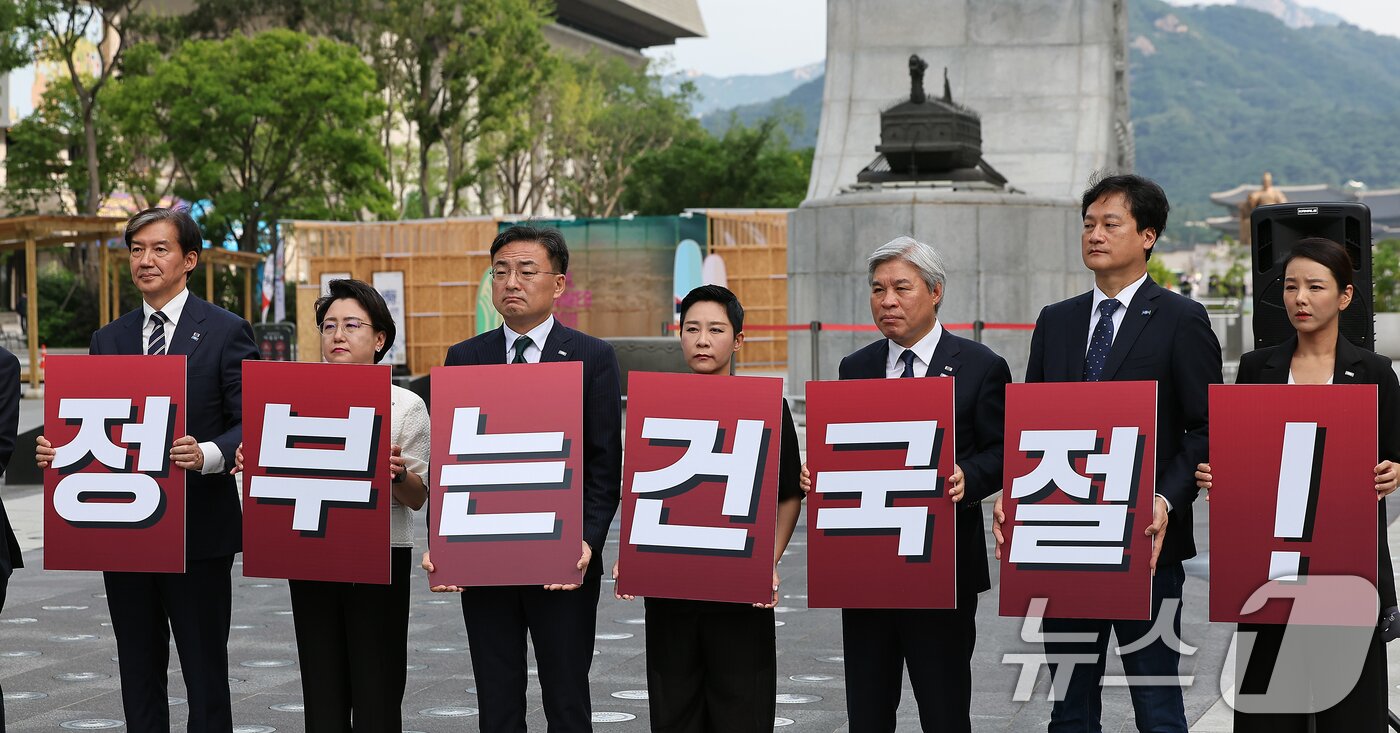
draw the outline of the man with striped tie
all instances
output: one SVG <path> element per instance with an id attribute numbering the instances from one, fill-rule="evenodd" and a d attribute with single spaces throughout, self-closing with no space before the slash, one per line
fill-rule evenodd
<path id="1" fill-rule="evenodd" d="M 177 574 L 108 572 L 103 577 L 117 645 L 126 726 L 129 731 L 169 731 L 167 676 L 170 637 L 173 632 L 188 696 L 188 731 L 232 732 L 227 654 L 231 607 L 231 567 L 234 555 L 241 550 L 241 513 L 236 484 L 230 472 L 241 437 L 241 361 L 259 357 L 248 322 L 191 294 L 186 281 L 198 263 L 203 240 L 197 224 L 185 209 L 154 208 L 141 211 L 128 222 L 125 232 L 133 281 L 143 297 L 142 305 L 94 333 L 89 352 L 95 355 L 169 354 L 186 356 L 186 434 L 176 439 L 170 449 L 171 462 L 186 471 L 186 572 Z M 41 435 L 36 457 L 43 469 L 55 453 Z"/>

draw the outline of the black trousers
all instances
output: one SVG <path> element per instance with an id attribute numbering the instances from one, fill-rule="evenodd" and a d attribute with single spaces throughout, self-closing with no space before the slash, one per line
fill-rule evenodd
<path id="1" fill-rule="evenodd" d="M 772 730 L 776 711 L 776 636 L 773 610 L 731 603 L 646 598 L 645 603 L 647 673 L 651 730 L 657 733 L 742 733 Z"/>
<path id="2" fill-rule="evenodd" d="M 1343 700 L 1330 708 L 1314 714 L 1279 714 L 1234 712 L 1234 730 L 1238 733 L 1309 733 L 1309 723 L 1313 721 L 1317 732 L 1345 731 L 1349 733 L 1383 733 L 1388 730 L 1387 658 L 1378 631 L 1373 631 L 1359 679 Z M 1239 631 L 1256 633 L 1254 646 L 1248 660 L 1237 660 L 1237 690 L 1245 693 L 1260 694 L 1267 690 L 1278 658 L 1286 627 L 1282 625 L 1239 624 Z M 1325 669 L 1315 669 L 1319 677 L 1340 671 Z"/>
<path id="3" fill-rule="evenodd" d="M 548 591 L 539 586 L 470 587 L 462 592 L 463 612 L 480 706 L 479 730 L 489 733 L 522 733 L 526 732 L 527 632 L 533 643 L 549 732 L 555 733 L 592 731 L 591 706 L 588 677 L 591 666 L 601 574 L 601 557 L 595 555 L 579 588 L 572 591 Z"/>
<path id="4" fill-rule="evenodd" d="M 186 561 L 186 572 L 180 574 L 104 572 L 104 582 L 117 645 L 123 705 L 127 729 L 135 733 L 169 732 L 168 682 L 169 642 L 173 633 L 188 697 L 189 719 L 187 729 L 191 733 L 228 733 L 232 732 L 227 650 L 231 612 L 231 556 Z"/>
<path id="5" fill-rule="evenodd" d="M 1377 591 L 1379 596 L 1380 606 L 1382 610 L 1397 606 L 1397 595 L 1391 555 L 1388 547 L 1385 499 L 1378 503 L 1378 562 Z"/>
<path id="6" fill-rule="evenodd" d="M 8 581 L 8 575 L 0 571 L 0 612 L 2 612 L 4 607 L 7 593 Z M 6 731 L 6 722 L 3 692 L 3 688 L 0 688 L 0 731 Z"/>
<path id="7" fill-rule="evenodd" d="M 896 730 L 896 713 L 900 702 L 903 675 L 906 665 L 917 703 L 922 730 L 929 731 L 970 733 L 971 679 L 970 663 L 975 643 L 976 595 L 958 599 L 958 609 L 842 609 L 842 619 L 848 715 L 851 733 L 890 733 Z"/>
<path id="8" fill-rule="evenodd" d="M 409 587 L 413 547 L 393 547 L 391 585 L 289 580 L 305 708 L 305 730 L 309 733 L 395 733 L 402 730 L 402 703 L 406 681 Z"/>

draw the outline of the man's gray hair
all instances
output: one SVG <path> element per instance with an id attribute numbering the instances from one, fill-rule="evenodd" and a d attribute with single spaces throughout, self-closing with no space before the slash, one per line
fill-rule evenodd
<path id="1" fill-rule="evenodd" d="M 932 246 L 908 236 L 900 236 L 877 248 L 868 258 L 868 275 L 873 284 L 874 272 L 881 264 L 896 259 L 902 259 L 918 270 L 930 292 L 937 286 L 944 286 L 946 278 L 946 270 L 942 257 Z"/>

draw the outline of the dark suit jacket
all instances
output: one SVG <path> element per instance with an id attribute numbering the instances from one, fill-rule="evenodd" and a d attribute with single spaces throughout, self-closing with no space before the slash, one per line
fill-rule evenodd
<path id="1" fill-rule="evenodd" d="M 1387 357 L 1357 347 L 1340 335 L 1337 344 L 1333 378 L 1333 384 L 1377 384 L 1378 432 L 1378 462 L 1386 460 L 1400 462 L 1400 383 Z M 1292 358 L 1299 342 L 1295 335 L 1278 345 L 1253 351 L 1242 356 L 1236 384 L 1287 384 Z M 1377 587 L 1384 608 L 1395 604 L 1395 587 L 1392 562 L 1386 540 L 1386 508 L 1383 500 L 1378 503 L 1378 578 Z"/>
<path id="2" fill-rule="evenodd" d="M 1159 559 L 1163 562 L 1180 562 L 1195 556 L 1192 503 L 1198 494 L 1194 477 L 1195 466 L 1206 459 L 1208 448 L 1207 416 L 1209 384 L 1222 382 L 1222 352 L 1201 304 L 1161 288 L 1149 276 L 1129 303 L 1102 374 L 1102 381 L 1156 381 L 1158 402 L 1156 491 L 1171 504 L 1167 534 Z M 1026 382 L 1080 382 L 1088 344 L 1092 291 L 1045 307 L 1039 316 L 1033 333 Z"/>
<path id="3" fill-rule="evenodd" d="M 965 475 L 965 492 L 957 519 L 957 582 L 959 599 L 990 589 L 982 514 L 979 502 L 1002 489 L 1005 387 L 1012 380 L 1007 362 L 984 345 L 955 335 L 945 329 L 936 344 L 926 376 L 954 376 L 956 462 Z M 885 378 L 889 349 L 889 339 L 881 339 L 845 357 L 839 367 L 839 379 L 864 379 Z"/>
<path id="4" fill-rule="evenodd" d="M 199 442 L 214 442 L 224 457 L 225 472 L 207 475 L 192 471 L 186 473 L 186 516 L 187 558 L 191 560 L 230 556 L 241 550 L 241 512 L 236 483 L 229 472 L 234 466 L 236 450 L 242 439 L 241 419 L 242 399 L 241 391 L 242 361 L 259 357 L 249 322 L 190 293 L 167 349 L 167 354 L 187 356 L 186 413 L 186 432 Z M 89 353 L 96 355 L 138 355 L 145 352 L 142 337 L 144 314 L 139 307 L 93 333 Z"/>
<path id="5" fill-rule="evenodd" d="M 583 503 L 583 538 L 590 546 L 596 563 L 602 556 L 602 550 L 620 499 L 622 450 L 621 435 L 621 400 L 618 363 L 612 346 L 604 341 L 565 326 L 556 319 L 541 350 L 541 363 L 578 361 L 583 363 L 583 440 L 584 444 Z M 497 328 L 449 347 L 445 361 L 445 366 L 506 364 L 504 328 Z"/>
<path id="6" fill-rule="evenodd" d="M 20 390 L 20 365 L 17 358 L 7 350 L 0 348 L 0 474 L 3 474 L 13 454 L 17 437 Z M 0 502 L 0 583 L 4 582 L 15 568 L 23 567 L 21 552 L 2 502 Z"/>
<path id="7" fill-rule="evenodd" d="M 1378 411 L 1379 429 L 1378 460 L 1400 461 L 1400 384 L 1388 358 L 1359 348 L 1343 337 L 1338 337 L 1333 384 L 1373 384 L 1378 386 Z M 1236 384 L 1287 384 L 1292 358 L 1299 343 L 1296 335 L 1278 345 L 1249 352 L 1242 356 Z"/>

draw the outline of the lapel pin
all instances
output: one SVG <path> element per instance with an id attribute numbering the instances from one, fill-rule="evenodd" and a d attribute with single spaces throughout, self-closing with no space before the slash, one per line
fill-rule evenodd
<path id="1" fill-rule="evenodd" d="M 200 340 L 201 336 L 202 335 L 198 332 L 194 332 L 191 337 L 191 340 L 196 341 L 196 342 Z"/>
<path id="2" fill-rule="evenodd" d="M 1353 377 L 1355 376 L 1353 372 L 1351 371 L 1344 371 L 1344 374 L 1349 377 Z"/>
<path id="3" fill-rule="evenodd" d="M 953 368 L 949 365 L 945 365 L 944 370 L 946 372 L 951 372 Z"/>
<path id="4" fill-rule="evenodd" d="M 559 356 L 567 356 L 567 352 L 560 350 L 557 352 Z"/>
<path id="5" fill-rule="evenodd" d="M 1145 317 L 1150 315 L 1152 311 L 1150 310 L 1142 310 L 1141 315 Z"/>

